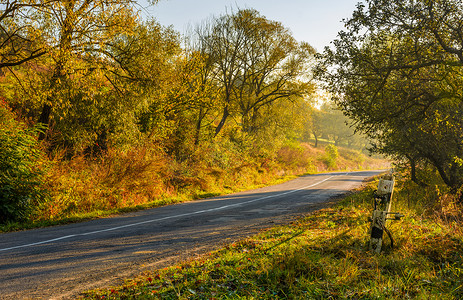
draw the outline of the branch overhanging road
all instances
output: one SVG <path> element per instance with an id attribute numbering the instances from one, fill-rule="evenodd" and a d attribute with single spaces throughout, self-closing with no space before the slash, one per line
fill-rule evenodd
<path id="1" fill-rule="evenodd" d="M 361 185 L 365 178 L 377 175 L 385 171 L 364 171 L 362 172 L 345 172 L 303 176 L 288 182 L 255 190 L 202 200 L 161 207 L 88 222 L 4 234 L 0 234 L 0 299 L 59 299 L 75 297 L 80 292 L 93 288 L 106 286 L 124 278 L 138 274 L 145 270 L 163 267 L 183 259 L 193 258 L 201 254 L 257 232 L 261 229 L 291 221 L 295 217 L 315 210 L 321 207 L 334 197 L 339 196 Z"/>

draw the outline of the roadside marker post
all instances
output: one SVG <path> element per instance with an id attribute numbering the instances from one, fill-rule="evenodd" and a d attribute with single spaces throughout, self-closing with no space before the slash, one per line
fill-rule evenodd
<path id="1" fill-rule="evenodd" d="M 392 236 L 385 226 L 387 220 L 399 220 L 403 215 L 399 213 L 390 213 L 393 192 L 394 190 L 395 179 L 393 175 L 384 175 L 379 181 L 377 190 L 374 194 L 374 210 L 371 218 L 370 237 L 370 243 L 369 247 L 371 251 L 373 251 L 380 254 L 381 250 L 384 230 L 389 236 L 393 248 L 393 241 Z"/>

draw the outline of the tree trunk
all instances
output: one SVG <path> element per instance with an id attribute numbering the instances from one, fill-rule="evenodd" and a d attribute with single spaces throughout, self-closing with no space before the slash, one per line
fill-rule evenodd
<path id="1" fill-rule="evenodd" d="M 197 119 L 195 131 L 194 144 L 196 146 L 198 146 L 199 145 L 200 135 L 202 121 L 204 117 L 205 114 L 203 114 L 203 108 L 201 107 L 199 111 L 198 119 Z"/>
<path id="2" fill-rule="evenodd" d="M 416 167 L 415 160 L 411 158 L 409 158 L 409 160 L 411 168 L 411 180 L 417 183 L 418 181 L 416 177 Z"/>
<path id="3" fill-rule="evenodd" d="M 38 122 L 46 126 L 47 128 L 49 125 L 50 117 L 52 108 L 50 105 L 46 104 L 44 104 L 41 114 L 39 118 Z M 39 140 L 44 140 L 46 137 L 46 133 L 48 130 L 48 129 L 44 132 L 40 132 L 39 136 Z"/>
<path id="4" fill-rule="evenodd" d="M 408 156 L 407 157 L 408 161 L 409 159 L 410 164 L 411 180 L 417 184 L 422 187 L 427 187 L 428 185 L 417 178 L 416 173 L 416 159 L 412 157 Z"/>
<path id="5" fill-rule="evenodd" d="M 226 121 L 229 115 L 228 106 L 228 105 L 224 107 L 222 118 L 217 127 L 216 128 L 214 137 L 216 137 L 222 129 L 225 124 Z"/>
<path id="6" fill-rule="evenodd" d="M 47 103 L 54 103 L 53 99 L 52 97 L 56 94 L 55 92 L 58 88 L 59 79 L 61 79 L 65 76 L 63 75 L 64 63 L 64 59 L 59 59 L 56 66 L 52 77 L 51 78 L 49 88 L 52 92 L 51 96 L 47 96 L 47 102 L 46 104 L 43 105 L 42 111 L 40 116 L 38 122 L 48 127 L 47 128 L 46 132 L 48 132 L 48 128 L 50 121 L 50 117 L 52 110 L 52 105 Z M 48 134 L 45 133 L 39 133 L 39 140 L 45 140 Z"/>
<path id="7" fill-rule="evenodd" d="M 440 176 L 444 182 L 452 191 L 452 192 L 455 191 L 456 188 L 453 181 L 451 180 L 450 179 L 444 168 L 441 164 L 439 164 L 437 160 L 431 157 L 427 157 L 436 168 Z"/>

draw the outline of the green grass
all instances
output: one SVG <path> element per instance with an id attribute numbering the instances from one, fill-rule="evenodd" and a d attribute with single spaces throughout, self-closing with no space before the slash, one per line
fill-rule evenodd
<path id="1" fill-rule="evenodd" d="M 377 182 L 373 182 L 366 188 L 345 198 L 334 206 L 317 212 L 300 219 L 287 226 L 276 227 L 255 236 L 230 245 L 199 260 L 189 261 L 176 266 L 143 274 L 136 278 L 128 279 L 124 285 L 87 292 L 82 296 L 86 299 L 459 299 L 463 298 L 463 233 L 459 226 L 459 220 L 422 214 L 422 206 L 412 206 L 403 192 L 396 193 L 396 208 L 406 215 L 401 221 L 394 221 L 388 225 L 393 236 L 395 246 L 392 250 L 386 236 L 384 250 L 380 255 L 368 252 L 368 217 L 371 212 L 371 194 Z"/>

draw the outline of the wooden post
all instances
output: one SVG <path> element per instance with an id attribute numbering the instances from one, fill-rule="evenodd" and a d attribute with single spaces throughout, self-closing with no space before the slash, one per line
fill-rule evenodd
<path id="1" fill-rule="evenodd" d="M 388 214 L 390 213 L 392 196 L 395 182 L 395 178 L 391 175 L 387 175 L 380 179 L 377 190 L 374 197 L 374 210 L 372 216 L 372 222 L 370 230 L 370 250 L 380 254 L 382 243 L 383 235 L 385 227 Z"/>

